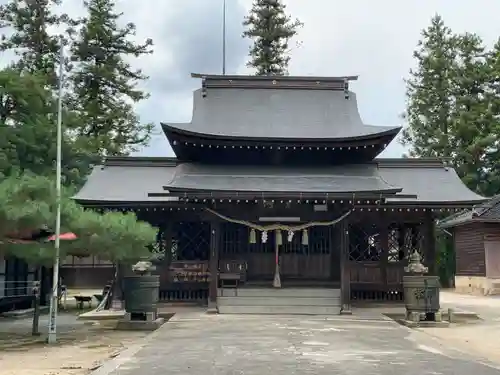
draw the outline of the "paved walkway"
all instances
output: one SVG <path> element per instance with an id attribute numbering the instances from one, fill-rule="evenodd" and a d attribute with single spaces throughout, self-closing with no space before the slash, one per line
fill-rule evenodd
<path id="1" fill-rule="evenodd" d="M 460 350 L 483 358 L 500 366 L 500 322 L 500 300 L 499 296 L 480 296 L 464 295 L 452 292 L 444 291 L 440 295 L 442 308 L 451 307 L 467 311 L 471 311 L 477 313 L 483 320 L 464 325 L 458 325 L 448 329 L 434 328 L 422 328 L 421 331 L 436 338 L 448 347 L 452 346 Z"/>
<path id="2" fill-rule="evenodd" d="M 326 375 L 336 374 L 357 375 L 394 374 L 421 375 L 425 374 L 442 375 L 487 375 L 500 374 L 500 370 L 480 363 L 462 353 L 444 350 L 426 335 L 408 330 L 391 321 L 380 319 L 361 319 L 338 317 L 327 318 L 302 316 L 286 317 L 257 316 L 208 315 L 197 313 L 178 315 L 156 332 L 144 347 L 135 353 L 126 353 L 97 371 L 94 375 L 161 375 L 168 374 L 191 375 L 211 374 L 218 375 L 282 375 L 305 374 Z"/>
<path id="3" fill-rule="evenodd" d="M 487 320 L 500 321 L 500 296 L 480 296 L 459 294 L 451 291 L 442 291 L 440 294 L 440 303 L 446 307 L 456 307 L 461 309 L 478 313 L 483 319 Z"/>

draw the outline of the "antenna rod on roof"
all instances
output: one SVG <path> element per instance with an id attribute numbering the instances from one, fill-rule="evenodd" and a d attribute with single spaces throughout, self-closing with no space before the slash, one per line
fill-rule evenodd
<path id="1" fill-rule="evenodd" d="M 223 0 L 223 11 L 222 38 L 222 75 L 226 75 L 226 0 Z"/>

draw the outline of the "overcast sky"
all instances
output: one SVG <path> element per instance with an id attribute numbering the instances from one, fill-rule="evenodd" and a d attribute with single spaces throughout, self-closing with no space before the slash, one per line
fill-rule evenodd
<path id="1" fill-rule="evenodd" d="M 500 4 L 499 0 L 378 0 L 285 0 L 288 12 L 305 23 L 298 39 L 303 42 L 301 47 L 293 51 L 290 71 L 291 75 L 360 75 L 359 80 L 350 86 L 357 94 L 361 115 L 366 123 L 386 126 L 401 124 L 400 114 L 404 111 L 404 78 L 413 64 L 412 53 L 418 41 L 421 29 L 426 27 L 436 12 L 442 15 L 446 24 L 456 32 L 468 31 L 477 33 L 490 45 L 500 36 L 498 19 Z M 200 81 L 190 78 L 190 72 L 221 73 L 221 40 L 222 0 L 116 0 L 126 20 L 137 23 L 139 39 L 154 38 L 155 52 L 137 62 L 151 78 L 146 86 L 152 97 L 137 107 L 142 120 L 157 124 L 161 121 L 172 122 L 190 121 L 192 109 L 192 90 L 199 87 Z M 248 73 L 245 65 L 249 43 L 241 38 L 242 28 L 241 23 L 251 4 L 252 0 L 227 0 L 227 74 Z M 150 146 L 141 152 L 143 156 L 173 156 L 168 143 L 158 129 Z M 404 150 L 395 140 L 382 156 L 399 157 Z M 64 0 L 65 8 L 71 13 L 81 8 L 82 0 Z"/>

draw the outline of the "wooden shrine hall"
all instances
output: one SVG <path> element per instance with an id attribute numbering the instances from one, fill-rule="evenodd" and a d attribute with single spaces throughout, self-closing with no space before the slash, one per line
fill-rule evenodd
<path id="1" fill-rule="evenodd" d="M 158 251 L 166 252 L 164 264 L 158 270 L 161 275 L 160 299 L 172 301 L 201 300 L 223 312 L 264 312 L 331 313 L 348 312 L 354 300 L 402 300 L 402 274 L 409 254 L 418 251 L 431 272 L 436 272 L 435 218 L 445 212 L 466 208 L 485 200 L 464 186 L 454 170 L 440 160 L 403 158 L 399 159 L 376 158 L 398 134 L 402 127 L 366 125 L 358 112 L 356 96 L 348 87 L 358 77 L 229 76 L 192 74 L 201 81 L 201 88 L 194 91 L 193 115 L 190 123 L 163 123 L 162 128 L 175 154 L 176 158 L 109 157 L 103 165 L 96 167 L 75 199 L 87 207 L 116 210 L 134 210 L 139 218 L 158 227 Z"/>

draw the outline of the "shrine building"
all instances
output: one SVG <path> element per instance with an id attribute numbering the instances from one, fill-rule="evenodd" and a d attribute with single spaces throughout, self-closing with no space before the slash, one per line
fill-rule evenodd
<path id="1" fill-rule="evenodd" d="M 201 81 L 201 88 L 194 91 L 192 120 L 188 123 L 162 123 L 163 131 L 177 157 L 110 157 L 101 165 L 96 167 L 75 199 L 86 207 L 102 210 L 135 211 L 139 219 L 149 222 L 158 228 L 158 251 L 165 252 L 164 264 L 156 270 L 161 274 L 160 300 L 169 301 L 201 301 L 223 313 L 309 313 L 336 314 L 350 311 L 352 303 L 360 301 L 389 301 L 403 299 L 402 278 L 409 254 L 418 251 L 432 274 L 436 272 L 435 220 L 437 216 L 471 207 L 485 199 L 466 188 L 454 170 L 439 159 L 376 158 L 401 131 L 401 126 L 377 126 L 364 124 L 359 114 L 356 96 L 348 87 L 358 77 L 239 76 L 192 74 Z"/>

